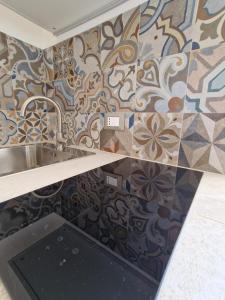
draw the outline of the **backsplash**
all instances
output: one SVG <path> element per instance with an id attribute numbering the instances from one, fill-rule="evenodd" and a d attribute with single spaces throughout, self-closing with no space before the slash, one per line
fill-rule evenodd
<path id="1" fill-rule="evenodd" d="M 5 51 L 9 52 L 7 63 L 11 66 L 12 88 L 10 88 L 8 71 L 3 75 L 5 68 L 1 67 L 1 109 L 5 110 L 18 109 L 23 100 L 29 95 L 41 93 L 55 99 L 63 111 L 63 130 L 69 144 L 80 145 L 149 160 L 196 169 L 225 173 L 225 50 L 225 37 L 224 33 L 225 19 L 225 10 L 224 1 L 202 0 L 196 1 L 192 0 L 154 1 L 146 3 L 98 26 L 43 51 L 24 44 L 12 38 L 8 38 L 8 48 L 1 47 L 1 57 L 5 57 Z M 107 129 L 103 128 L 105 113 L 123 112 L 125 120 L 125 127 L 123 131 Z M 27 63 L 21 63 L 24 58 Z"/>
<path id="2" fill-rule="evenodd" d="M 53 141 L 55 135 L 49 131 L 50 125 L 50 119 L 53 113 L 46 113 L 45 104 L 37 102 L 33 103 L 29 108 L 25 117 L 20 117 L 20 109 L 23 103 L 28 97 L 36 95 L 46 95 L 46 82 L 53 78 L 53 71 L 52 60 L 47 50 L 43 51 L 7 35 L 0 33 L 0 147 L 10 146 L 14 145 Z"/>

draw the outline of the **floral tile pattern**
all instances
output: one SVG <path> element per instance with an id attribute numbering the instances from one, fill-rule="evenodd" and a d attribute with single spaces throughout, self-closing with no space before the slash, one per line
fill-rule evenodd
<path id="1" fill-rule="evenodd" d="M 113 67 L 117 65 L 131 64 L 136 62 L 137 56 L 137 46 L 139 30 L 139 25 L 140 13 L 138 8 L 127 12 L 113 19 L 102 24 L 101 49 L 101 60 L 102 68 L 105 69 Z"/>
<path id="2" fill-rule="evenodd" d="M 74 76 L 75 64 L 73 54 L 74 56 L 73 47 L 73 38 L 71 38 L 58 44 L 54 46 L 53 47 L 53 53 L 54 73 L 54 80 L 63 79 L 69 78 Z"/>
<path id="3" fill-rule="evenodd" d="M 16 141 L 15 136 L 17 132 L 17 117 L 15 113 L 13 112 L 0 111 L 0 147 L 3 145 L 10 144 L 12 143 L 13 145 Z"/>
<path id="4" fill-rule="evenodd" d="M 184 119 L 182 136 L 180 152 L 179 159 L 179 165 L 187 167 L 202 170 L 210 171 L 214 172 L 225 173 L 225 114 L 220 113 L 208 114 L 196 114 L 190 113 L 184 115 Z"/>
<path id="5" fill-rule="evenodd" d="M 50 140 L 48 125 L 49 121 L 48 114 L 40 111 L 32 112 L 28 112 L 25 117 L 21 117 L 19 112 L 14 110 L 15 111 L 0 111 L 0 146 L 6 146 L 18 144 L 40 143 L 45 141 Z"/>
<path id="6" fill-rule="evenodd" d="M 103 81 L 103 76 L 101 72 L 100 71 L 96 71 L 88 74 L 85 76 L 83 86 L 83 91 L 82 93 L 84 96 L 82 100 L 79 104 L 81 114 L 82 113 L 90 113 L 99 112 L 100 110 L 100 103 L 102 95 Z"/>
<path id="7" fill-rule="evenodd" d="M 67 144 L 70 145 L 72 144 L 80 146 L 84 146 L 88 148 L 93 148 L 98 149 L 100 144 L 100 125 L 99 114 L 97 113 L 84 114 L 80 114 L 76 112 L 66 112 L 63 117 L 63 121 L 64 135 L 67 140 Z"/>
<path id="8" fill-rule="evenodd" d="M 8 70 L 9 74 L 15 79 L 22 76 L 33 80 L 43 80 L 44 76 L 44 71 L 43 52 L 42 50 L 7 35 L 7 41 L 9 57 Z"/>
<path id="9" fill-rule="evenodd" d="M 181 54 L 177 54 L 159 59 L 153 59 L 142 62 L 138 67 L 137 76 L 137 86 L 135 107 L 136 111 L 156 112 L 177 112 L 182 111 L 184 105 L 184 101 L 186 93 L 186 86 L 188 67 L 189 55 L 183 53 Z"/>
<path id="10" fill-rule="evenodd" d="M 127 244 L 128 250 L 128 259 L 136 266 L 152 276 L 155 280 L 160 281 L 170 256 L 183 222 L 183 215 L 180 215 L 172 210 L 159 204 L 155 199 L 149 202 L 135 196 L 132 196 L 130 200 L 131 206 L 129 217 L 128 234 L 128 240 Z"/>
<path id="11" fill-rule="evenodd" d="M 198 8 L 196 25 L 194 27 L 194 44 L 193 46 L 195 49 L 200 47 L 201 48 L 212 46 L 220 43 L 225 41 L 225 35 L 224 31 L 225 27 L 225 5 L 223 0 L 213 1 L 215 0 L 199 0 L 199 4 Z"/>
<path id="12" fill-rule="evenodd" d="M 10 76 L 6 74 L 2 73 L 4 74 L 0 75 L 0 109 L 3 110 L 11 110 L 15 109 L 15 102 L 13 98 L 13 94 L 12 81 Z"/>
<path id="13" fill-rule="evenodd" d="M 66 79 L 63 79 L 59 80 L 53 81 L 54 89 L 53 98 L 61 107 L 63 112 L 64 111 L 73 111 L 75 108 L 75 91 L 74 86 L 72 86 L 70 85 L 70 81 Z"/>
<path id="14" fill-rule="evenodd" d="M 127 155 L 131 155 L 132 143 L 132 139 L 134 123 L 134 113 L 124 113 L 125 123 L 125 127 L 123 131 L 116 130 L 112 130 L 104 129 L 104 122 L 105 114 L 101 112 L 100 117 L 101 124 L 100 141 L 100 149 L 105 151 L 122 154 Z"/>
<path id="15" fill-rule="evenodd" d="M 225 43 L 224 43 L 217 46 L 200 50 L 196 50 L 191 53 L 190 65 L 189 69 L 187 99 L 186 97 L 185 108 L 186 112 L 201 112 L 206 113 L 210 112 L 215 113 L 225 113 L 225 47 Z"/>
<path id="16" fill-rule="evenodd" d="M 160 204 L 171 209 L 174 201 L 174 192 L 177 170 L 176 168 L 171 166 L 160 164 L 151 163 L 147 161 L 139 160 L 133 160 L 131 167 L 130 174 L 130 178 L 131 194 L 147 201 L 156 201 Z"/>
<path id="17" fill-rule="evenodd" d="M 177 113 L 164 114 L 154 113 L 139 113 L 135 115 L 135 119 L 133 133 L 133 156 L 139 157 L 143 159 L 147 159 L 155 161 L 177 165 L 178 155 L 179 151 L 180 141 L 182 122 L 182 115 Z"/>
<path id="18" fill-rule="evenodd" d="M 47 114 L 42 112 L 28 112 L 24 118 L 23 117 L 19 117 L 18 126 L 18 143 L 22 144 L 23 143 L 34 143 L 46 141 L 48 140 L 48 121 Z"/>
<path id="19" fill-rule="evenodd" d="M 51 47 L 44 50 L 43 51 L 43 77 L 42 81 L 46 82 L 50 82 L 50 81 L 54 80 L 54 72 L 53 55 L 53 48 Z"/>
<path id="20" fill-rule="evenodd" d="M 163 1 L 157 0 L 151 0 L 141 5 L 141 19 L 140 26 L 139 49 L 139 57 L 142 61 L 156 57 L 160 57 L 182 52 L 187 52 L 191 50 L 192 46 L 192 25 L 195 20 L 196 1 L 192 0 L 167 0 Z"/>
<path id="21" fill-rule="evenodd" d="M 69 80 L 58 80 L 53 82 L 55 87 L 54 98 L 57 103 L 59 103 L 63 111 L 75 111 L 81 113 L 87 113 L 100 112 L 99 103 L 101 97 L 103 82 L 103 78 L 101 72 L 97 72 L 90 73 L 86 75 L 77 75 L 72 82 Z"/>
<path id="22" fill-rule="evenodd" d="M 5 34 L 0 32 L 0 77 L 7 73 L 8 57 L 8 53 L 7 38 Z"/>
<path id="23" fill-rule="evenodd" d="M 130 65 L 116 66 L 104 72 L 104 84 L 105 100 L 109 106 L 109 110 L 114 112 L 121 111 L 132 111 L 133 109 L 135 97 L 136 87 L 136 64 Z"/>
<path id="24" fill-rule="evenodd" d="M 86 74 L 91 73 L 97 71 L 98 73 L 101 69 L 100 54 L 100 49 L 101 31 L 100 26 L 91 29 L 74 37 L 74 55 L 76 66 L 77 73 L 83 72 Z"/>
<path id="25" fill-rule="evenodd" d="M 15 107 L 18 111 L 19 110 L 24 102 L 28 97 L 35 96 L 45 96 L 45 93 L 46 87 L 45 83 L 38 80 L 29 79 L 23 76 L 24 75 L 17 76 L 17 77 L 12 79 L 13 94 L 13 98 L 15 103 Z"/>

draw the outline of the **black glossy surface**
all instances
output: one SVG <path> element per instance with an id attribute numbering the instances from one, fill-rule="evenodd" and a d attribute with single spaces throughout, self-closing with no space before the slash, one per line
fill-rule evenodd
<path id="1" fill-rule="evenodd" d="M 128 265 L 97 244 L 69 225 L 64 225 L 59 228 L 24 251 L 11 260 L 10 264 L 24 286 L 33 300 L 47 300 L 52 299 L 65 300 L 90 300 L 94 299 L 99 300 L 115 300 L 123 300 L 127 299 L 132 300 L 152 300 L 157 289 L 157 285 L 153 282 L 145 277 Z"/>
<path id="2" fill-rule="evenodd" d="M 153 279 L 159 283 L 161 279 L 182 226 L 203 173 L 134 159 L 127 158 L 122 160 L 91 171 L 67 180 L 62 183 L 58 183 L 35 192 L 35 194 L 30 193 L 1 204 L 0 217 L 0 239 L 7 236 L 50 213 L 55 212 L 74 224 L 109 248 Z M 118 178 L 119 187 L 115 188 L 106 184 L 106 176 L 110 175 Z M 52 192 L 60 190 L 55 196 L 51 197 Z M 37 196 L 47 196 L 47 199 L 41 199 Z"/>

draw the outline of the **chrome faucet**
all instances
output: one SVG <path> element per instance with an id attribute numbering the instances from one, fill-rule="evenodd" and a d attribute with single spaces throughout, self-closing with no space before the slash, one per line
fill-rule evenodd
<path id="1" fill-rule="evenodd" d="M 66 139 L 63 138 L 62 127 L 62 114 L 59 106 L 56 102 L 49 98 L 44 96 L 33 96 L 26 99 L 21 108 L 20 115 L 23 117 L 25 117 L 26 110 L 29 104 L 34 101 L 37 100 L 46 101 L 51 103 L 52 104 L 53 104 L 56 109 L 57 113 L 57 127 L 58 125 L 56 136 L 56 140 L 58 145 L 58 149 L 61 150 L 65 147 Z"/>

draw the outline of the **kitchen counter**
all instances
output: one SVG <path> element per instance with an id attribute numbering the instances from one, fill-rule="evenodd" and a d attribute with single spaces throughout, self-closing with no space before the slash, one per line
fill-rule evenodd
<path id="1" fill-rule="evenodd" d="M 224 300 L 225 290 L 225 255 L 224 251 L 225 245 L 225 176 L 206 172 L 204 173 L 182 229 L 163 277 L 156 299 L 161 300 Z M 124 156 L 97 151 L 95 155 L 70 161 L 4 177 L 0 179 L 1 197 L 1 202 L 55 182 L 83 173 L 87 171 L 123 158 Z M 0 280 L 0 296 L 1 300 L 7 300 L 11 299 L 8 295 L 3 285 Z M 31 226 L 29 226 L 17 234 L 21 234 Z M 9 239 L 13 239 L 12 235 Z M 22 187 L 19 186 L 23 183 Z"/>
<path id="2" fill-rule="evenodd" d="M 124 158 L 124 155 L 114 154 L 98 150 L 88 149 L 89 152 L 94 152 L 95 155 L 86 156 L 58 163 L 53 164 L 46 166 L 17 173 L 0 177 L 0 202 L 3 202 L 13 198 L 27 193 L 62 180 L 81 174 L 93 169 L 113 162 Z M 74 148 L 82 149 L 87 151 L 87 149 L 85 148 L 75 146 Z"/>
<path id="3" fill-rule="evenodd" d="M 211 173 L 204 173 L 193 202 L 174 249 L 169 263 L 163 279 L 161 287 L 158 292 L 157 300 L 225 300 L 225 232 L 225 176 Z"/>

